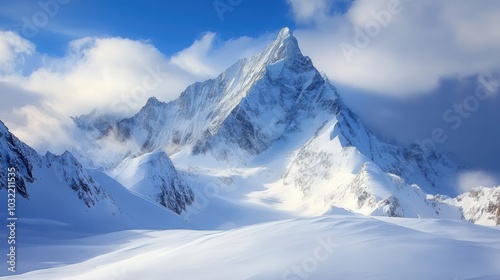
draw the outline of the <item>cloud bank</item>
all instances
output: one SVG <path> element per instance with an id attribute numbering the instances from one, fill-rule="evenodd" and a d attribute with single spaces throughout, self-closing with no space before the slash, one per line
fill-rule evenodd
<path id="1" fill-rule="evenodd" d="M 479 186 L 490 187 L 498 187 L 498 182 L 496 177 L 495 179 L 492 175 L 482 171 L 469 171 L 461 174 L 460 175 L 457 181 L 458 187 L 461 192 L 467 192 L 474 188 Z"/>
<path id="2" fill-rule="evenodd" d="M 295 33 L 305 53 L 311 57 L 317 66 L 336 82 L 357 87 L 384 95 L 401 96 L 426 93 L 437 87 L 441 78 L 464 77 L 494 70 L 500 69 L 500 34 L 497 28 L 500 24 L 500 2 L 493 0 L 482 1 L 480 5 L 472 1 L 440 1 L 424 0 L 420 1 L 402 0 L 358 0 L 353 2 L 347 12 L 343 14 L 333 13 L 325 15 L 325 8 L 339 1 L 329 0 L 289 0 L 292 12 L 298 23 L 313 22 L 298 28 Z"/>

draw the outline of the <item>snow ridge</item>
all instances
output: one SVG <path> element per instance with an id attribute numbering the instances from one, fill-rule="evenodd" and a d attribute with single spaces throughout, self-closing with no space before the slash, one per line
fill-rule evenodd
<path id="1" fill-rule="evenodd" d="M 175 169 L 171 161 L 163 151 L 156 151 L 138 157 L 126 159 L 110 172 L 110 175 L 128 189 L 164 206 L 179 214 L 189 205 L 193 203 L 194 199 L 194 193 L 185 182 Z"/>

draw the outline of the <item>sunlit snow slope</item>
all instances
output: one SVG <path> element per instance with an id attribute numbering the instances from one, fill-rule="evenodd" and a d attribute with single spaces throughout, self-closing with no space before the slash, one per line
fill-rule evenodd
<path id="1" fill-rule="evenodd" d="M 402 218 L 375 218 L 359 216 L 326 216 L 317 218 L 290 220 L 254 225 L 226 231 L 126 231 L 84 238 L 72 238 L 63 242 L 52 238 L 27 239 L 24 245 L 22 266 L 28 270 L 40 261 L 53 268 L 31 272 L 15 277 L 8 277 L 4 279 L 43 280 L 65 279 L 98 280 L 118 279 L 122 280 L 153 279 L 223 280 L 246 279 L 259 280 L 282 279 L 286 280 L 309 279 L 323 280 L 336 279 L 379 279 L 383 280 L 416 279 L 474 279 L 491 280 L 500 278 L 500 231 L 496 228 L 488 228 L 459 221 L 406 219 Z M 71 244 L 72 254 L 68 254 L 67 242 Z"/>

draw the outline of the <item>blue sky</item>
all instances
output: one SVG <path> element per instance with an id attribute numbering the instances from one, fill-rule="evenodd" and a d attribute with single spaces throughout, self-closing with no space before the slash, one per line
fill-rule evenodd
<path id="1" fill-rule="evenodd" d="M 76 0 L 4 0 L 0 6 L 0 117 L 16 135 L 40 151 L 61 149 L 68 140 L 64 135 L 71 123 L 70 116 L 87 113 L 96 108 L 104 108 L 117 100 L 128 101 L 130 114 L 139 109 L 150 95 L 166 101 L 176 98 L 188 84 L 214 77 L 238 59 L 253 55 L 270 43 L 280 28 L 287 26 L 292 29 L 304 54 L 310 56 L 316 67 L 330 78 L 346 101 L 369 125 L 386 136 L 408 144 L 431 137 L 435 128 L 443 129 L 448 137 L 444 143 L 437 143 L 436 149 L 450 153 L 479 171 L 487 185 L 500 170 L 500 131 L 497 127 L 500 120 L 500 31 L 500 1 L 484 0 L 480 5 L 473 1 L 393 0 L 205 0 L 146 1 Z M 135 89 L 152 70 L 160 77 L 158 86 L 137 97 Z M 487 100 L 479 100 L 474 92 L 483 86 L 484 77 L 488 77 L 492 93 Z M 462 112 L 464 105 L 471 110 Z"/>
<path id="2" fill-rule="evenodd" d="M 294 27 L 294 23 L 289 7 L 285 1 L 245 0 L 237 1 L 219 0 L 221 1 L 189 0 L 160 1 L 154 0 L 138 1 L 134 0 L 114 1 L 109 0 L 99 1 L 70 0 L 67 4 L 59 4 L 60 10 L 58 14 L 50 19 L 37 35 L 30 38 L 41 52 L 58 55 L 65 51 L 65 43 L 77 38 L 87 36 L 119 36 L 137 40 L 149 40 L 161 51 L 166 54 L 170 54 L 180 50 L 191 44 L 193 40 L 205 31 L 217 31 L 221 40 L 246 36 L 251 36 L 255 37 L 266 32 L 277 30 L 285 26 Z M 5 12 L 0 20 L 0 24 L 5 28 L 20 30 L 26 24 L 21 17 L 25 17 L 33 21 L 34 14 L 44 9 L 35 1 L 27 0 L 3 2 Z"/>

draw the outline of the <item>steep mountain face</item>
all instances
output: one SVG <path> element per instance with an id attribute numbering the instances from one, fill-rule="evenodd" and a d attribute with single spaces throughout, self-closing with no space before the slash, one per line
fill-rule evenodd
<path id="1" fill-rule="evenodd" d="M 153 205 L 150 201 L 132 194 L 121 185 L 109 177 L 99 172 L 92 173 L 85 169 L 71 153 L 67 152 L 59 156 L 49 153 L 43 157 L 8 131 L 6 126 L 0 121 L 0 175 L 7 177 L 8 168 L 14 167 L 16 171 L 16 190 L 18 195 L 16 201 L 16 213 L 21 219 L 23 229 L 32 228 L 38 231 L 46 226 L 50 230 L 56 229 L 60 231 L 76 229 L 80 232 L 114 231 L 124 229 L 151 228 L 161 229 L 174 228 L 186 228 L 187 224 L 179 216 L 164 208 Z M 167 189 L 165 201 L 170 203 L 173 198 L 173 204 L 181 202 L 186 203 L 188 199 L 193 199 L 189 189 Z M 176 187 L 182 186 L 177 176 L 167 182 Z M 7 184 L 0 184 L 0 193 L 2 197 L 7 194 L 3 190 Z M 184 192 L 187 198 L 176 196 L 175 191 Z M 169 160 L 166 166 L 171 167 Z"/>
<path id="2" fill-rule="evenodd" d="M 333 119 L 322 126 L 311 139 L 290 155 L 290 162 L 283 171 L 278 181 L 272 184 L 269 189 L 261 193 L 261 200 L 281 201 L 283 209 L 300 210 L 311 215 L 319 215 L 328 211 L 332 206 L 367 215 L 377 215 L 403 217 L 415 217 L 460 219 L 462 215 L 459 208 L 434 199 L 421 187 L 426 187 L 431 193 L 435 193 L 436 189 L 426 178 L 425 174 L 420 168 L 420 162 L 402 157 L 412 148 L 399 147 L 382 142 L 368 131 L 355 126 L 361 123 L 352 121 L 358 119 L 347 110 L 342 110 Z M 438 158 L 448 163 L 444 157 L 437 157 L 424 166 L 438 166 L 441 175 L 451 176 L 453 170 L 448 165 L 439 166 Z M 364 144 L 369 147 L 370 154 L 365 154 L 356 146 L 351 144 L 355 141 L 359 141 L 364 138 L 371 141 Z M 282 200 L 282 194 L 292 187 L 298 190 L 292 199 Z M 352 135 L 342 129 L 348 125 L 355 132 L 358 138 L 352 140 Z M 349 120 L 342 115 L 346 112 L 353 118 Z M 396 170 L 391 170 L 391 166 L 397 166 Z"/>
<path id="3" fill-rule="evenodd" d="M 301 194 L 301 200 L 310 205 L 307 210 L 312 214 L 321 214 L 333 206 L 368 215 L 379 215 L 404 217 L 461 218 L 460 208 L 427 198 L 428 194 L 444 193 L 450 195 L 454 194 L 452 187 L 453 177 L 460 167 L 444 156 L 431 151 L 424 151 L 419 146 L 404 147 L 384 142 L 364 127 L 359 118 L 341 103 L 341 108 L 331 120 L 318 129 L 313 137 L 292 154 L 290 162 L 282 174 L 280 179 L 264 196 L 278 198 L 280 193 L 291 187 L 298 188 Z"/>
<path id="4" fill-rule="evenodd" d="M 316 69 L 309 58 L 302 55 L 297 41 L 286 27 L 278 35 L 277 39 L 261 53 L 249 59 L 242 59 L 214 79 L 191 85 L 174 101 L 165 104 L 152 97 L 134 117 L 116 121 L 107 117 L 98 118 L 95 114 L 77 117 L 75 121 L 87 139 L 76 151 L 87 164 L 104 168 L 114 177 L 132 189 L 139 188 L 140 180 L 130 183 L 133 172 L 123 171 L 128 169 L 141 170 L 137 167 L 161 149 L 171 156 L 177 154 L 188 154 L 192 157 L 191 164 L 196 165 L 196 156 L 210 157 L 236 168 L 259 167 L 280 177 L 263 175 L 262 184 L 266 190 L 251 194 L 253 198 L 260 201 L 280 201 L 279 208 L 318 215 L 329 211 L 332 206 L 369 215 L 416 217 L 440 217 L 478 221 L 490 211 L 466 209 L 447 197 L 457 195 L 453 186 L 456 175 L 463 168 L 445 156 L 415 145 L 406 147 L 389 142 L 372 133 L 344 103 L 334 87 Z M 152 171 L 139 171 L 148 175 L 138 177 L 154 183 L 150 190 L 140 192 L 161 203 L 163 181 L 152 179 L 162 177 Z M 107 151 L 105 159 L 96 155 L 103 150 Z M 481 210 L 486 202 L 478 200 Z M 474 219 L 468 218 L 468 212 L 473 213 Z M 108 149 L 113 145 L 121 148 Z M 189 194 L 183 198 L 189 201 Z"/>
<path id="5" fill-rule="evenodd" d="M 62 156 L 58 156 L 48 153 L 44 156 L 40 156 L 37 152 L 10 133 L 5 125 L 0 120 L 0 164 L 1 172 L 6 172 L 8 168 L 13 167 L 16 169 L 16 191 L 23 197 L 29 199 L 30 195 L 27 184 L 35 182 L 42 174 L 41 169 L 49 169 L 56 174 L 60 184 L 67 184 L 87 207 L 92 207 L 101 200 L 107 200 L 112 201 L 109 196 L 81 165 L 69 152 L 65 152 Z"/>
<path id="6" fill-rule="evenodd" d="M 167 103 L 163 103 L 152 97 L 147 103 L 134 117 L 114 123 L 109 121 L 106 131 L 90 141 L 89 145 L 105 144 L 111 138 L 122 143 L 133 143 L 137 146 L 128 145 L 129 149 L 117 153 L 114 158 L 124 158 L 128 155 L 138 155 L 159 149 L 163 149 L 170 155 L 182 149 L 189 149 L 195 154 L 211 152 L 217 157 L 224 158 L 234 149 L 239 149 L 251 155 L 255 155 L 269 148 L 272 143 L 284 137 L 304 124 L 304 119 L 312 119 L 315 115 L 335 112 L 337 96 L 332 86 L 322 78 L 309 59 L 301 54 L 296 40 L 287 28 L 281 31 L 276 41 L 261 53 L 250 59 L 240 60 L 216 78 L 202 83 L 196 83 L 188 87 L 177 100 Z M 84 130 L 96 132 L 96 127 L 102 129 L 105 118 L 96 120 L 92 114 L 75 118 L 77 125 Z M 105 161 L 102 165 L 114 163 Z"/>
<path id="7" fill-rule="evenodd" d="M 182 177 L 176 171 L 171 161 L 165 153 L 161 151 L 145 154 L 138 157 L 126 159 L 110 172 L 110 175 L 128 189 L 168 208 L 178 214 L 185 210 L 187 206 L 193 203 L 194 197 L 194 193 L 184 181 Z"/>
<path id="8" fill-rule="evenodd" d="M 335 123 L 330 131 L 330 139 L 337 137 L 342 147 L 355 147 L 358 152 L 365 156 L 368 160 L 373 162 L 386 172 L 400 176 L 407 182 L 411 184 L 415 183 L 428 193 L 438 193 L 450 195 L 454 195 L 454 177 L 458 171 L 464 168 L 444 155 L 429 149 L 423 148 L 415 144 L 407 147 L 390 143 L 382 139 L 366 128 L 359 118 L 348 107 L 344 106 L 336 116 L 332 123 Z"/>
<path id="9" fill-rule="evenodd" d="M 0 175 L 3 178 L 8 178 L 7 174 L 9 168 L 15 168 L 16 178 L 16 192 L 25 198 L 30 198 L 25 184 L 34 182 L 35 178 L 33 172 L 34 167 L 41 167 L 43 161 L 36 151 L 23 143 L 16 137 L 10 133 L 4 123 L 0 121 L 0 161 L 1 165 L 0 170 Z M 5 188 L 5 184 L 1 184 L 0 189 Z"/>
<path id="10" fill-rule="evenodd" d="M 458 206 L 462 211 L 465 219 L 473 223 L 478 223 L 488 225 L 500 225 L 500 187 L 493 188 L 477 187 L 466 193 L 460 195 L 451 201 L 446 201 L 450 204 Z"/>
<path id="11" fill-rule="evenodd" d="M 88 208 L 93 207 L 101 200 L 106 200 L 113 201 L 109 195 L 92 177 L 82 166 L 71 153 L 66 152 L 59 156 L 49 153 L 45 154 L 46 163 L 46 167 L 52 169 L 61 183 L 66 183 L 74 191 L 75 191 L 79 199 L 83 201 Z"/>

